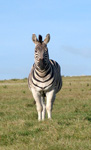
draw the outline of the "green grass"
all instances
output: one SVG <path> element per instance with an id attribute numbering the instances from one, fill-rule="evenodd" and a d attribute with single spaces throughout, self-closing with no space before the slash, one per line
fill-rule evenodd
<path id="1" fill-rule="evenodd" d="M 37 116 L 36 107 L 34 104 L 32 95 L 30 91 L 28 90 L 27 79 L 21 80 L 16 79 L 0 81 L 0 150 L 55 150 L 91 150 L 91 76 L 86 76 L 88 77 L 63 77 L 63 87 L 61 91 L 57 94 L 52 114 L 52 120 L 48 120 L 46 116 L 46 118 L 44 122 L 43 121 L 39 122 L 37 120 Z"/>

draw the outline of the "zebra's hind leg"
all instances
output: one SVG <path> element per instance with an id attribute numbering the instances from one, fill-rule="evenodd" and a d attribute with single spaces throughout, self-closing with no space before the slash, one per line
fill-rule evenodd
<path id="1" fill-rule="evenodd" d="M 48 116 L 48 119 L 51 119 L 52 115 L 53 101 L 54 103 L 55 97 L 55 90 L 53 90 L 51 91 L 46 93 L 47 100 L 46 107 L 47 112 Z"/>
<path id="2" fill-rule="evenodd" d="M 46 109 L 45 100 L 45 99 L 42 95 L 41 99 L 41 103 L 43 108 L 42 113 L 42 120 L 46 119 L 45 118 Z"/>

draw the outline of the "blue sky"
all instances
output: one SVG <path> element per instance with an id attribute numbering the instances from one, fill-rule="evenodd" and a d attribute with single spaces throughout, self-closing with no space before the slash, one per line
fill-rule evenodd
<path id="1" fill-rule="evenodd" d="M 59 63 L 61 67 L 61 71 L 62 75 L 68 76 L 81 75 L 91 75 L 91 0 L 42 0 L 4 0 L 0 0 L 0 80 L 4 79 L 19 78 L 23 78 L 27 77 L 34 62 L 34 48 L 35 46 L 31 39 L 33 32 L 38 36 L 40 33 L 44 39 L 47 33 L 50 33 L 51 39 L 48 44 L 49 54 L 50 58 L 55 60 Z"/>

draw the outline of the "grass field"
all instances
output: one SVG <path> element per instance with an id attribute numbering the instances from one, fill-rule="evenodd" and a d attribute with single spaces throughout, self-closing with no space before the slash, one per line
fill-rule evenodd
<path id="1" fill-rule="evenodd" d="M 52 114 L 52 120 L 47 120 L 47 116 L 45 121 L 38 122 L 37 120 L 37 116 L 36 107 L 33 102 L 33 98 L 31 92 L 28 90 L 27 79 L 19 80 L 14 79 L 12 80 L 8 80 L 0 81 L 0 150 L 55 150 L 91 150 L 91 76 L 86 76 L 88 77 L 63 77 L 63 86 L 61 91 L 57 94 Z"/>

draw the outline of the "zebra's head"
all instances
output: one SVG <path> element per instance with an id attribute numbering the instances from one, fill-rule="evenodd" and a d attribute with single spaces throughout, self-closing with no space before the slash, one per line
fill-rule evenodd
<path id="1" fill-rule="evenodd" d="M 49 63 L 49 56 L 48 51 L 47 44 L 50 40 L 50 34 L 47 34 L 45 39 L 43 40 L 45 41 L 42 41 L 42 37 L 40 34 L 38 40 L 35 34 L 33 34 L 32 37 L 32 39 L 35 44 L 35 65 L 37 69 L 42 70 L 42 71 L 46 69 Z"/>

